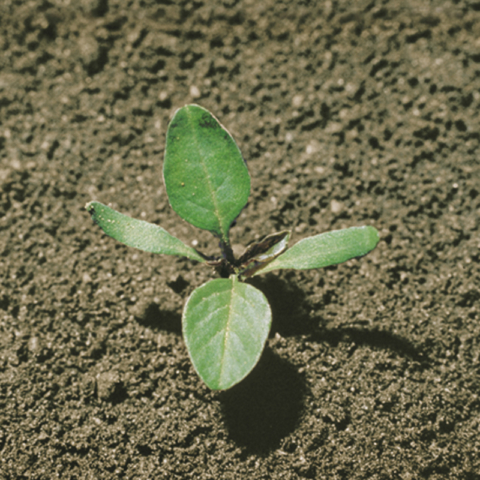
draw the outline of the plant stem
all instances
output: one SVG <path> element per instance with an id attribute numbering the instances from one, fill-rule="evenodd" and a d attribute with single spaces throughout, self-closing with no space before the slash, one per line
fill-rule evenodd
<path id="1" fill-rule="evenodd" d="M 236 265 L 236 260 L 232 249 L 228 243 L 221 240 L 220 242 L 220 246 L 222 253 L 223 258 L 225 258 L 229 264 L 234 265 Z"/>

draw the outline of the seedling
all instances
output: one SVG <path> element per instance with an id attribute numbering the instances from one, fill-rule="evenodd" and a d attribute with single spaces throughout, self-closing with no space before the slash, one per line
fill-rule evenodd
<path id="1" fill-rule="evenodd" d="M 271 327 L 271 309 L 263 293 L 245 281 L 250 277 L 279 269 L 312 269 L 338 264 L 367 253 L 377 246 L 379 238 L 377 230 L 370 226 L 356 227 L 324 233 L 303 239 L 288 249 L 289 231 L 274 233 L 250 245 L 240 257 L 236 258 L 232 250 L 229 238 L 230 227 L 246 204 L 250 191 L 250 177 L 240 151 L 230 134 L 211 113 L 198 105 L 187 105 L 176 112 L 168 127 L 163 173 L 167 194 L 172 207 L 182 218 L 196 227 L 210 231 L 219 241 L 221 253 L 218 257 L 209 257 L 179 240 L 159 226 L 129 217 L 95 201 L 88 203 L 85 208 L 106 234 L 126 245 L 148 252 L 181 256 L 214 267 L 220 276 L 195 289 L 186 302 L 182 318 L 182 329 L 187 348 L 195 370 L 208 387 L 214 390 L 228 389 L 242 380 L 254 368 L 262 353 Z"/>

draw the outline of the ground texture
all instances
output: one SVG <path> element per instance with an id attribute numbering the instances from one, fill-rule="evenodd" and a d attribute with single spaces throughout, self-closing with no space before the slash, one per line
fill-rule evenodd
<path id="1" fill-rule="evenodd" d="M 480 479 L 480 159 L 480 3 L 463 1 L 153 0 L 2 0 L 0 7 L 0 479 L 36 479 L 455 479 Z M 303 237 L 349 226 L 372 224 L 382 233 L 377 249 L 362 259 L 317 271 L 271 273 L 255 281 L 273 304 L 274 324 L 265 354 L 251 376 L 228 392 L 210 392 L 195 375 L 181 337 L 181 309 L 189 293 L 214 275 L 209 268 L 181 259 L 147 254 L 124 247 L 103 234 L 83 208 L 89 199 L 109 203 L 124 213 L 159 224 L 186 242 L 197 241 L 199 250 L 213 254 L 218 249 L 210 234 L 187 225 L 169 207 L 161 174 L 166 127 L 175 109 L 193 101 L 211 110 L 232 133 L 246 158 L 252 179 L 251 199 L 232 231 L 233 243 L 243 245 L 265 234 L 292 228 L 292 244 Z"/>

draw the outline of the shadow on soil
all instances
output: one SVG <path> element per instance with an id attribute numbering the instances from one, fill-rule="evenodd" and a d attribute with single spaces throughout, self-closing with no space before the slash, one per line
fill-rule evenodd
<path id="1" fill-rule="evenodd" d="M 296 428 L 304 408 L 304 399 L 307 387 L 304 378 L 293 365 L 278 356 L 267 347 L 258 364 L 248 377 L 228 391 L 218 393 L 224 415 L 225 425 L 231 438 L 248 453 L 262 454 L 279 447 L 281 440 Z M 264 293 L 270 303 L 273 319 L 271 337 L 277 333 L 284 337 L 300 335 L 305 336 L 307 341 L 329 344 L 334 347 L 343 342 L 365 345 L 379 349 L 387 349 L 418 362 L 425 368 L 429 359 L 409 341 L 390 332 L 353 326 L 336 328 L 327 328 L 322 325 L 323 319 L 307 313 L 311 308 L 304 292 L 296 286 L 276 277 L 270 277 L 266 279 L 254 279 L 249 282 Z M 136 318 L 139 323 L 156 330 L 160 329 L 181 335 L 181 316 L 169 311 L 162 311 L 157 304 L 151 303 L 146 306 Z"/>
<path id="2" fill-rule="evenodd" d="M 323 325 L 323 320 L 321 316 L 313 316 L 309 313 L 311 306 L 304 292 L 296 286 L 277 277 L 270 276 L 266 278 L 253 279 L 251 283 L 265 294 L 271 306 L 273 319 L 271 333 L 273 335 L 278 332 L 281 336 L 286 337 L 298 335 L 306 335 L 308 340 L 320 343 L 326 342 L 334 347 L 341 342 L 352 342 L 358 345 L 367 345 L 373 348 L 391 350 L 402 356 L 424 364 L 428 361 L 428 357 L 422 350 L 406 339 L 387 331 L 376 328 L 366 328 L 359 326 L 348 326 L 336 328 L 328 328 Z"/>
<path id="3" fill-rule="evenodd" d="M 309 335 L 309 340 L 314 341 L 319 343 L 326 342 L 333 346 L 337 345 L 341 342 L 355 343 L 357 345 L 367 345 L 373 348 L 382 349 L 387 349 L 397 353 L 399 355 L 421 363 L 423 367 L 427 367 L 429 359 L 427 355 L 425 354 L 413 344 L 407 340 L 401 337 L 379 329 L 367 329 L 351 327 L 347 327 L 335 329 L 324 328 L 320 327 Z"/>
<path id="4" fill-rule="evenodd" d="M 279 357 L 267 348 L 264 352 L 259 363 L 249 376 L 239 384 L 227 391 L 221 392 L 219 398 L 223 408 L 226 427 L 232 439 L 240 446 L 244 447 L 248 452 L 257 454 L 277 448 L 280 441 L 295 429 L 303 409 L 303 401 L 305 390 L 305 383 L 303 378 L 291 364 Z"/>
<path id="5" fill-rule="evenodd" d="M 149 328 L 155 331 L 162 330 L 179 335 L 182 335 L 181 320 L 181 316 L 174 312 L 161 310 L 158 304 L 151 302 L 135 316 L 136 321 L 141 325 Z"/>
<path id="6" fill-rule="evenodd" d="M 271 337 L 277 332 L 283 337 L 306 334 L 313 330 L 315 325 L 312 321 L 307 312 L 308 304 L 304 291 L 291 283 L 285 281 L 275 276 L 271 275 L 266 277 L 254 278 L 247 282 L 263 292 L 269 302 L 272 312 L 272 320 Z"/>

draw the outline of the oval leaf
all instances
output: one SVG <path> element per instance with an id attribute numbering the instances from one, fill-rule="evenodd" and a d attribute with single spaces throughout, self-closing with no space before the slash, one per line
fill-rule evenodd
<path id="1" fill-rule="evenodd" d="M 328 232 L 301 240 L 285 252 L 279 256 L 256 274 L 264 273 L 278 269 L 296 269 L 298 270 L 320 268 L 344 262 L 355 257 L 361 256 L 366 254 L 375 248 L 379 240 L 379 236 L 378 232 L 374 227 L 368 226 L 363 226 Z"/>
<path id="2" fill-rule="evenodd" d="M 188 246 L 159 226 L 143 221 L 135 219 L 120 213 L 109 207 L 99 202 L 90 202 L 85 207 L 91 215 L 94 222 L 98 224 L 107 235 L 126 245 L 151 253 L 175 255 L 186 257 L 199 262 L 205 262 L 205 259 L 194 249 Z"/>
<path id="3" fill-rule="evenodd" d="M 228 389 L 242 380 L 253 368 L 261 356 L 271 325 L 271 311 L 268 303 L 262 292 L 250 285 L 239 282 L 233 274 L 230 278 L 212 280 L 193 291 L 185 306 L 182 322 L 184 339 L 195 370 L 208 387 L 214 390 Z"/>
<path id="4" fill-rule="evenodd" d="M 247 168 L 237 145 L 229 133 L 210 112 L 197 105 L 187 105 L 177 111 L 169 125 L 167 133 L 163 174 L 167 192 L 171 206 L 181 217 L 196 227 L 210 231 L 220 237 L 228 245 L 228 233 L 230 226 L 246 204 L 250 191 L 250 179 Z"/>

